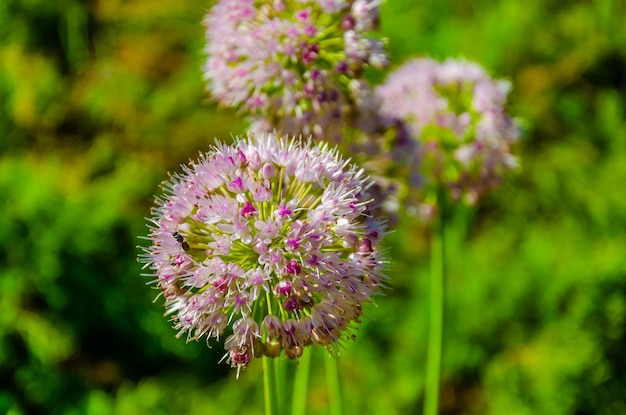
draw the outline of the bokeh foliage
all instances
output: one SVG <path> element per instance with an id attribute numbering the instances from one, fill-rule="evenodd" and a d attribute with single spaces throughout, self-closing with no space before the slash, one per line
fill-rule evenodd
<path id="1" fill-rule="evenodd" d="M 0 414 L 153 414 L 262 413 L 261 369 L 254 364 L 239 380 L 219 361 L 222 349 L 176 338 L 136 261 L 138 235 L 146 234 L 145 219 L 161 180 L 218 138 L 227 140 L 244 127 L 235 114 L 215 107 L 206 97 L 202 81 L 203 38 L 202 17 L 211 4 L 180 0 L 85 1 L 3 0 L 0 7 Z M 492 74 L 512 80 L 511 112 L 524 121 L 525 135 L 518 148 L 524 169 L 474 208 L 458 208 L 447 227 L 447 267 L 443 369 L 442 412 L 448 414 L 611 414 L 626 413 L 626 79 L 626 4 L 619 0 L 576 1 L 544 0 L 456 1 L 452 2 L 396 0 L 384 4 L 381 21 L 395 65 L 416 54 L 438 57 L 465 57 L 485 65 Z M 393 290 L 368 309 L 357 340 L 340 354 L 345 414 L 406 414 L 419 412 L 424 378 L 428 252 L 428 233 L 405 219 L 388 239 Z M 323 373 L 324 352 L 315 356 L 308 402 L 311 414 L 328 412 Z"/>

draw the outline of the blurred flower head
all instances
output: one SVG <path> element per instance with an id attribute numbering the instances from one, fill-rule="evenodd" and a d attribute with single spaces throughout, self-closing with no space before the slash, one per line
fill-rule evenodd
<path id="1" fill-rule="evenodd" d="M 283 349 L 289 358 L 299 358 L 304 347 L 311 344 L 329 346 L 340 340 L 360 320 L 362 304 L 370 301 L 381 288 L 384 280 L 379 245 L 383 228 L 370 214 L 371 197 L 367 194 L 371 183 L 362 170 L 341 160 L 336 152 L 323 143 L 303 142 L 266 135 L 237 140 L 233 145 L 219 144 L 163 185 L 164 195 L 157 200 L 150 226 L 150 245 L 140 257 L 156 278 L 154 282 L 165 298 L 166 313 L 171 315 L 180 336 L 186 332 L 188 339 L 219 339 L 225 336 L 226 360 L 237 369 L 245 368 L 253 357 L 279 355 Z"/>
<path id="2" fill-rule="evenodd" d="M 442 63 L 429 59 L 415 59 L 408 62 L 389 75 L 385 83 L 375 90 L 381 101 L 381 111 L 384 116 L 393 117 L 404 123 L 410 136 L 421 143 L 419 150 L 421 154 L 425 193 L 431 192 L 440 185 L 446 186 L 454 199 L 462 199 L 470 203 L 475 202 L 483 193 L 499 184 L 505 171 L 518 167 L 517 159 L 511 154 L 511 146 L 520 136 L 520 130 L 507 113 L 505 105 L 510 88 L 508 81 L 495 80 L 479 65 L 468 61 L 449 59 Z"/>
<path id="3" fill-rule="evenodd" d="M 365 67 L 383 68 L 388 62 L 383 43 L 367 35 L 378 27 L 378 0 L 283 0 L 265 1 L 243 0 L 222 0 L 215 5 L 205 19 L 208 57 L 204 69 L 204 74 L 211 96 L 222 105 L 236 107 L 252 117 L 252 131 L 271 132 L 275 130 L 287 134 L 300 134 L 339 142 L 341 128 L 351 123 L 357 115 L 356 106 L 364 106 L 363 97 L 369 95 L 369 86 L 361 77 Z"/>

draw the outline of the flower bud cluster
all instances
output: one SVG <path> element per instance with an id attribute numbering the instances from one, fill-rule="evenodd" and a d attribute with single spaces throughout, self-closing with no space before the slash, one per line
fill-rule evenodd
<path id="1" fill-rule="evenodd" d="M 364 89 L 369 90 L 369 86 L 360 78 L 367 67 L 382 68 L 388 64 L 383 42 L 367 35 L 378 27 L 378 0 L 220 0 L 205 18 L 208 57 L 204 69 L 204 75 L 211 96 L 223 105 L 238 108 L 250 117 L 254 132 L 281 132 L 337 142 L 341 139 L 341 130 L 356 117 L 355 104 Z"/>
<path id="2" fill-rule="evenodd" d="M 449 188 L 454 199 L 462 199 L 472 204 L 486 191 L 498 184 L 506 171 L 517 167 L 517 160 L 511 153 L 512 144 L 521 136 L 519 129 L 507 113 L 505 106 L 510 87 L 509 82 L 492 79 L 482 67 L 472 62 L 450 59 L 442 63 L 429 59 L 415 59 L 406 63 L 390 75 L 384 84 L 375 91 L 382 101 L 381 112 L 386 116 L 395 117 L 405 124 L 411 136 L 421 142 L 422 170 L 430 182 L 425 183 L 427 192 L 442 183 Z"/>
<path id="3" fill-rule="evenodd" d="M 255 356 L 279 356 L 283 349 L 287 357 L 298 358 L 306 345 L 330 346 L 339 341 L 360 318 L 362 306 L 381 290 L 384 280 L 379 244 L 384 228 L 368 213 L 372 201 L 367 190 L 372 184 L 362 170 L 348 164 L 324 143 L 305 142 L 267 135 L 255 138 L 239 139 L 232 145 L 219 144 L 164 185 L 164 195 L 158 199 L 153 214 L 150 236 L 152 242 L 141 258 L 156 277 L 154 282 L 164 295 L 167 314 L 171 314 L 179 335 L 186 334 L 189 339 L 225 337 L 226 359 L 234 368 L 245 368 Z"/>

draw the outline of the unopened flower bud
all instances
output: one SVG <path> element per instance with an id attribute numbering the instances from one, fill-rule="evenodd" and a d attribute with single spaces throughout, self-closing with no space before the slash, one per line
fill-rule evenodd
<path id="1" fill-rule="evenodd" d="M 262 174 L 265 179 L 269 179 L 273 178 L 276 172 L 275 164 L 271 163 L 265 163 L 263 167 Z"/>

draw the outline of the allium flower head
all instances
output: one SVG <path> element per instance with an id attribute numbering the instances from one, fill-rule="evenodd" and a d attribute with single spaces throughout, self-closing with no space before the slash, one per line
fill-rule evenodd
<path id="1" fill-rule="evenodd" d="M 427 171 L 423 176 L 435 178 L 434 182 L 425 184 L 433 186 L 443 183 L 450 189 L 454 198 L 462 198 L 471 203 L 487 190 L 498 184 L 507 170 L 517 167 L 517 160 L 511 153 L 511 146 L 519 137 L 520 131 L 506 112 L 505 106 L 510 86 L 509 82 L 492 79 L 482 67 L 472 62 L 450 59 L 442 63 L 427 59 L 415 59 L 406 63 L 390 75 L 385 83 L 375 91 L 382 101 L 381 112 L 386 116 L 395 117 L 405 123 L 411 136 L 421 141 L 422 165 Z"/>
<path id="2" fill-rule="evenodd" d="M 289 134 L 301 134 L 338 141 L 338 127 L 349 122 L 362 89 L 369 87 L 360 79 L 363 71 L 368 66 L 379 68 L 387 65 L 387 57 L 381 41 L 370 38 L 367 34 L 378 27 L 378 0 L 276 0 L 272 1 L 238 0 L 220 0 L 205 18 L 208 57 L 204 70 L 209 92 L 222 105 L 236 107 L 253 116 L 255 130 L 276 130 Z"/>
<path id="3" fill-rule="evenodd" d="M 383 278 L 379 247 L 383 229 L 370 215 L 368 189 L 371 183 L 361 170 L 343 161 L 325 144 L 290 140 L 268 136 L 238 140 L 232 145 L 219 144 L 164 185 L 164 196 L 158 199 L 154 210 L 149 238 L 152 242 L 140 258 L 156 277 L 155 282 L 165 298 L 166 314 L 171 314 L 179 335 L 186 333 L 189 339 L 219 339 L 225 336 L 226 360 L 237 369 L 245 368 L 254 356 L 279 356 L 283 349 L 289 358 L 299 358 L 304 347 L 311 344 L 329 346 L 341 339 L 360 318 L 362 304 L 368 302 L 382 288 Z"/>

